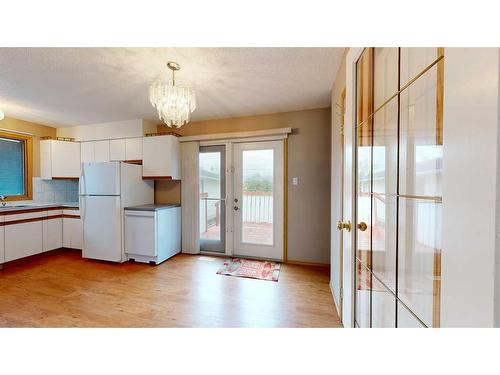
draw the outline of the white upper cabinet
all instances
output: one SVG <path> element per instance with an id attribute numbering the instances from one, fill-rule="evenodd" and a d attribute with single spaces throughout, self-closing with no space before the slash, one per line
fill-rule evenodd
<path id="1" fill-rule="evenodd" d="M 81 144 L 81 163 L 88 162 L 106 162 L 110 161 L 110 140 L 103 140 L 99 141 L 83 142 Z"/>
<path id="2" fill-rule="evenodd" d="M 80 174 L 80 143 L 55 140 L 40 140 L 40 158 L 41 176 L 44 179 L 59 178 L 78 178 Z"/>
<path id="3" fill-rule="evenodd" d="M 115 139 L 109 141 L 110 155 L 110 161 L 133 161 L 142 160 L 142 136 L 137 138 Z"/>
<path id="4" fill-rule="evenodd" d="M 178 138 L 171 135 L 167 135 L 163 136 L 143 137 L 143 177 L 148 178 L 167 179 L 165 178 L 181 179 L 180 170 L 180 151 Z"/>
<path id="5" fill-rule="evenodd" d="M 93 142 L 82 142 L 81 145 L 81 162 L 83 163 L 90 162 L 94 162 L 95 158 L 94 153 L 94 146 Z"/>
<path id="6" fill-rule="evenodd" d="M 109 144 L 110 160 L 113 161 L 121 161 L 126 160 L 126 140 L 124 139 L 113 139 L 115 140 L 110 140 Z"/>
<path id="7" fill-rule="evenodd" d="M 126 155 L 125 160 L 131 161 L 136 160 L 143 160 L 143 138 L 141 137 L 139 138 L 127 138 L 125 141 L 125 151 Z"/>
<path id="8" fill-rule="evenodd" d="M 94 144 L 94 150 L 95 162 L 109 162 L 110 160 L 110 141 L 108 140 L 105 140 L 101 141 L 97 141 L 93 142 Z"/>

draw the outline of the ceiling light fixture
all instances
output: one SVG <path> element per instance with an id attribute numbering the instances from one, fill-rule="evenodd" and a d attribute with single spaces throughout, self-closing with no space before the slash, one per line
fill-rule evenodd
<path id="1" fill-rule="evenodd" d="M 166 81 L 160 78 L 150 86 L 150 103 L 155 107 L 158 112 L 159 119 L 163 121 L 168 127 L 179 128 L 189 122 L 191 113 L 195 110 L 196 106 L 195 93 L 189 86 L 176 85 L 175 76 L 175 72 L 181 69 L 178 63 L 172 61 L 167 63 L 167 67 L 172 71 L 172 79 Z"/>

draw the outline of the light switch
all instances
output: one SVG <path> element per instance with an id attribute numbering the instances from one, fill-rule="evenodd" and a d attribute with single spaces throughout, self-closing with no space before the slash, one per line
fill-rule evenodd
<path id="1" fill-rule="evenodd" d="M 296 186 L 299 184 L 299 177 L 293 177 L 292 179 L 292 183 L 295 187 Z"/>

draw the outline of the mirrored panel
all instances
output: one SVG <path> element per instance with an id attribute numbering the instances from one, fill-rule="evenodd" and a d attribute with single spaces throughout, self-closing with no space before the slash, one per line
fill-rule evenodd
<path id="1" fill-rule="evenodd" d="M 434 326 L 439 323 L 440 284 L 440 271 L 442 204 L 431 200 L 399 198 L 399 226 L 398 249 L 398 297 L 429 327 Z"/>
<path id="2" fill-rule="evenodd" d="M 419 48 L 412 47 L 400 49 L 401 56 L 400 67 L 400 72 L 401 88 L 405 85 L 419 74 L 438 58 L 438 48 L 434 47 L 425 48 L 417 47 Z"/>
<path id="3" fill-rule="evenodd" d="M 356 271 L 355 278 L 356 284 L 355 307 L 355 322 L 358 327 L 363 328 L 370 328 L 370 304 L 371 296 L 370 298 L 371 288 L 371 274 L 369 270 L 360 262 L 356 260 Z"/>
<path id="4" fill-rule="evenodd" d="M 374 48 L 374 66 L 373 70 L 374 94 L 374 109 L 378 108 L 390 98 L 396 94 L 398 90 L 398 58 L 399 48 Z"/>
<path id="5" fill-rule="evenodd" d="M 400 129 L 401 133 L 400 144 L 400 194 L 438 196 L 442 196 L 442 186 L 441 181 L 443 148 L 440 128 L 438 122 L 436 102 L 437 98 L 437 66 L 434 67 L 400 94 Z"/>
<path id="6" fill-rule="evenodd" d="M 372 294 L 371 307 L 372 315 L 371 324 L 372 328 L 395 328 L 396 322 L 396 298 L 376 277 L 372 276 Z"/>

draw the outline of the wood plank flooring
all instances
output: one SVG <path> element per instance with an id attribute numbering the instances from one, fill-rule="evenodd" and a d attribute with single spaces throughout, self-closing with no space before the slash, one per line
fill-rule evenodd
<path id="1" fill-rule="evenodd" d="M 219 275 L 215 274 L 224 258 L 189 255 L 178 255 L 158 266 L 135 263 L 113 264 L 82 259 L 79 252 L 63 251 L 22 264 L 9 265 L 0 271 L 0 327 L 341 327 L 328 286 L 329 278 L 328 268 L 293 265 L 283 265 L 278 282 L 249 279 Z"/>

